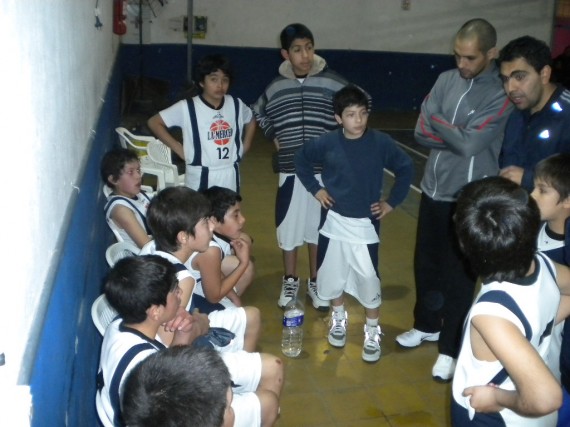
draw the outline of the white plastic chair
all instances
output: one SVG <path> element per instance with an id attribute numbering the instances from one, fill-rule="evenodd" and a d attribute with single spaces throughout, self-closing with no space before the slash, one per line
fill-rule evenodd
<path id="1" fill-rule="evenodd" d="M 159 140 L 155 139 L 154 141 L 149 141 L 146 147 L 149 158 L 154 162 L 165 168 L 165 178 L 167 186 L 173 186 L 184 185 L 185 179 L 184 173 L 179 176 L 177 166 L 172 163 L 171 149 Z"/>
<path id="2" fill-rule="evenodd" d="M 138 255 L 140 250 L 137 246 L 130 242 L 124 241 L 119 241 L 109 246 L 106 251 L 106 259 L 110 267 L 114 266 L 116 262 L 123 258 L 130 256 Z"/>
<path id="3" fill-rule="evenodd" d="M 118 314 L 115 309 L 111 306 L 106 298 L 105 294 L 102 294 L 94 301 L 91 308 L 91 312 L 92 320 L 95 326 L 101 335 L 104 335 L 106 329 L 109 324 L 116 318 Z"/>
<path id="4" fill-rule="evenodd" d="M 117 127 L 115 130 L 119 136 L 119 140 L 123 148 L 131 149 L 137 152 L 141 163 L 141 170 L 143 174 L 153 175 L 157 177 L 157 192 L 166 187 L 166 180 L 165 175 L 169 173 L 169 170 L 158 164 L 148 157 L 147 146 L 149 142 L 158 140 L 151 136 L 135 135 L 123 127 Z"/>
<path id="5" fill-rule="evenodd" d="M 138 153 L 139 157 L 143 157 L 147 155 L 147 145 L 150 141 L 154 141 L 157 139 L 155 137 L 151 136 L 135 135 L 123 127 L 118 127 L 114 130 L 118 133 L 120 142 L 123 148 L 132 149 Z"/>

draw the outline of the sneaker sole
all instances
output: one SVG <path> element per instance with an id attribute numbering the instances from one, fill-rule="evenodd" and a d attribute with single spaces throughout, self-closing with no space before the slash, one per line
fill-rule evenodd
<path id="1" fill-rule="evenodd" d="M 364 361 L 368 363 L 374 363 L 380 360 L 380 353 L 378 356 L 368 355 L 368 354 L 363 352 L 362 355 L 363 362 Z"/>
<path id="2" fill-rule="evenodd" d="M 328 312 L 330 308 L 331 307 L 327 304 L 328 305 L 320 305 L 314 301 L 310 293 L 306 292 L 306 297 L 310 299 L 313 307 L 317 310 L 323 312 Z"/>
<path id="3" fill-rule="evenodd" d="M 337 348 L 342 348 L 345 346 L 346 342 L 346 338 L 343 340 L 338 340 L 333 338 L 329 336 L 328 339 L 329 344 L 334 347 Z"/>
<path id="4" fill-rule="evenodd" d="M 421 339 L 419 343 L 411 345 L 404 344 L 397 338 L 396 337 L 396 342 L 401 346 L 407 348 L 414 348 L 420 346 L 424 341 L 433 342 L 437 342 L 439 339 L 439 335 L 436 337 L 428 337 Z"/>
<path id="5" fill-rule="evenodd" d="M 447 379 L 445 379 L 439 376 L 432 376 L 432 378 L 435 382 L 443 384 L 449 383 L 452 381 L 453 377 L 453 375 L 451 378 Z"/>

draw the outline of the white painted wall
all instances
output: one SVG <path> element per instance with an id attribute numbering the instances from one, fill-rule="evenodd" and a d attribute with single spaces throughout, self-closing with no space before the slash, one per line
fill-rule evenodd
<path id="1" fill-rule="evenodd" d="M 0 369 L 0 387 L 15 383 L 22 362 L 30 348 L 30 331 L 42 321 L 38 317 L 40 301 L 48 299 L 52 276 L 60 255 L 56 252 L 58 239 L 64 238 L 66 216 L 74 193 L 79 192 L 78 184 L 82 175 L 82 166 L 89 151 L 92 132 L 120 40 L 112 35 L 112 1 L 100 0 L 99 5 L 104 30 L 97 30 L 94 25 L 96 0 L 56 0 L 1 0 L 0 5 L 0 129 L 1 133 L 0 180 L 2 203 L 0 211 L 0 284 L 0 352 L 6 352 L 6 366 Z"/>
<path id="2" fill-rule="evenodd" d="M 402 10 L 402 0 L 194 0 L 194 16 L 203 15 L 208 17 L 208 32 L 205 40 L 195 39 L 196 44 L 249 47 L 268 47 L 273 48 L 278 46 L 278 34 L 285 25 L 294 22 L 303 22 L 314 32 L 317 49 L 344 49 L 445 54 L 450 53 L 450 43 L 453 33 L 467 20 L 476 17 L 488 19 L 497 29 L 499 37 L 498 45 L 502 46 L 512 39 L 525 34 L 533 35 L 550 43 L 555 0 L 410 0 L 410 10 Z M 186 14 L 187 0 L 168 0 L 163 8 L 154 0 L 153 5 L 157 18 L 146 9 L 143 25 L 144 41 L 152 43 L 186 43 L 184 32 L 172 30 L 177 19 Z M 138 32 L 129 16 L 128 34 L 124 40 L 129 43 L 138 43 Z"/>

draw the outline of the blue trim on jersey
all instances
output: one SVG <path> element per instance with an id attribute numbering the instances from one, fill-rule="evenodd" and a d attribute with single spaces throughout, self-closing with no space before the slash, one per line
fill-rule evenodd
<path id="1" fill-rule="evenodd" d="M 115 426 L 123 426 L 125 425 L 122 419 L 120 407 L 120 402 L 119 387 L 125 372 L 129 365 L 136 356 L 143 351 L 148 350 L 157 350 L 154 346 L 149 343 L 142 343 L 132 347 L 124 354 L 116 368 L 116 369 L 113 375 L 109 389 L 110 402 L 114 412 L 114 420 L 113 422 Z"/>
<path id="2" fill-rule="evenodd" d="M 467 409 L 457 403 L 452 396 L 450 408 L 452 427 L 461 427 L 465 426 L 474 427 L 507 427 L 499 412 L 491 413 L 475 413 L 473 420 L 469 420 L 469 414 Z"/>
<path id="3" fill-rule="evenodd" d="M 195 107 L 192 99 L 186 99 L 187 102 L 189 113 L 192 129 L 193 140 L 192 143 L 194 146 L 194 157 L 188 165 L 195 166 L 199 166 L 202 164 L 201 157 L 201 143 L 199 131 L 198 127 L 197 118 Z M 187 142 L 190 143 L 190 141 Z"/>
<path id="4" fill-rule="evenodd" d="M 282 223 L 285 218 L 290 205 L 291 200 L 293 192 L 295 180 L 295 176 L 293 175 L 287 177 L 282 185 L 278 189 L 276 200 L 275 215 L 275 223 L 277 227 Z"/>
<path id="5" fill-rule="evenodd" d="M 109 199 L 104 209 L 105 213 L 109 210 L 115 200 L 122 200 L 127 202 L 134 210 L 139 216 L 144 226 L 145 230 L 148 235 L 152 235 L 152 232 L 149 227 L 146 220 L 146 216 L 135 206 L 131 199 L 127 197 L 118 195 L 112 195 Z M 144 190 L 140 192 L 150 203 L 150 199 Z"/>
<path id="6" fill-rule="evenodd" d="M 525 338 L 530 341 L 532 337 L 532 329 L 523 312 L 513 298 L 504 291 L 494 290 L 495 291 L 490 291 L 482 295 L 477 302 L 490 302 L 499 304 L 503 306 L 513 313 L 521 322 L 525 331 Z M 497 385 L 502 384 L 508 377 L 508 372 L 503 368 L 488 382 Z"/>
<path id="7" fill-rule="evenodd" d="M 239 194 L 240 194 L 240 174 L 239 165 L 240 157 L 238 153 L 238 159 L 234 164 L 235 178 L 236 180 L 235 185 L 236 183 L 235 189 L 236 187 L 236 193 Z"/>
<path id="8" fill-rule="evenodd" d="M 209 168 L 205 166 L 201 166 L 201 172 L 199 185 L 198 187 L 198 191 L 200 192 L 204 191 L 209 188 L 209 179 L 208 181 L 209 175 Z"/>
<path id="9" fill-rule="evenodd" d="M 238 99 L 233 97 L 232 98 L 234 102 L 235 114 L 235 121 L 236 129 L 234 141 L 236 145 L 236 162 L 237 162 L 241 161 L 241 157 L 239 154 L 240 148 L 242 144 L 242 133 L 239 124 L 240 122 L 239 117 L 239 113 L 240 111 Z"/>

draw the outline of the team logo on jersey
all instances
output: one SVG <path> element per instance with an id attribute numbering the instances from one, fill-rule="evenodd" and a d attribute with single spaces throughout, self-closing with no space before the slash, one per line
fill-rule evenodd
<path id="1" fill-rule="evenodd" d="M 229 143 L 233 134 L 233 130 L 230 124 L 220 118 L 211 124 L 210 129 L 208 133 L 208 140 L 213 142 L 217 145 L 223 146 Z"/>

